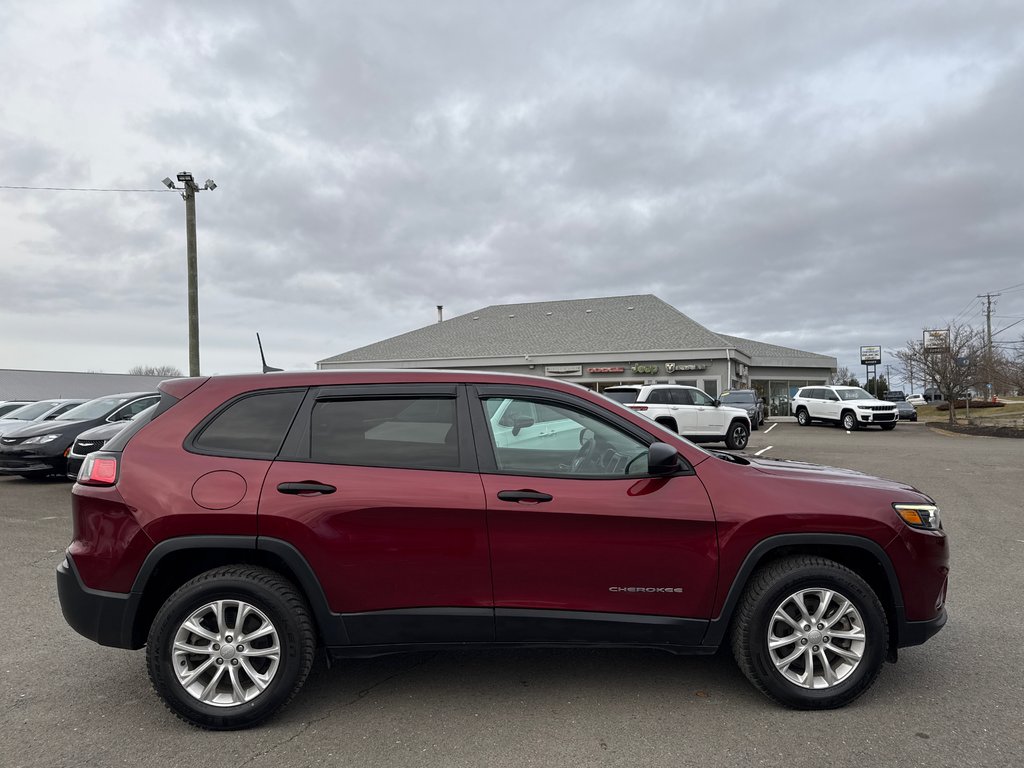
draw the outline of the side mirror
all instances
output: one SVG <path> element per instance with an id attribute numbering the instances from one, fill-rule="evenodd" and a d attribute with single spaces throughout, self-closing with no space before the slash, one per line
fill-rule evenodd
<path id="1" fill-rule="evenodd" d="M 714 408 L 715 406 L 716 408 L 721 406 L 721 400 L 717 398 L 713 401 Z"/>
<path id="2" fill-rule="evenodd" d="M 533 419 L 525 416 L 518 416 L 513 419 L 512 435 L 517 436 L 523 428 L 532 426 L 534 423 Z"/>
<path id="3" fill-rule="evenodd" d="M 680 467 L 678 451 L 675 447 L 661 442 L 653 442 L 649 448 L 648 453 L 648 473 L 657 476 L 669 475 L 677 471 Z"/>

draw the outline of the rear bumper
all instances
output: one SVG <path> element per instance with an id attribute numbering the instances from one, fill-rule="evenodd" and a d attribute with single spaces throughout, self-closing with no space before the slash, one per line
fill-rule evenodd
<path id="1" fill-rule="evenodd" d="M 83 584 L 71 555 L 67 555 L 56 571 L 57 589 L 62 612 L 68 624 L 81 635 L 101 645 L 132 649 L 141 647 L 142 643 L 135 642 L 133 638 L 133 626 L 140 596 L 133 593 L 116 593 L 90 589 Z"/>

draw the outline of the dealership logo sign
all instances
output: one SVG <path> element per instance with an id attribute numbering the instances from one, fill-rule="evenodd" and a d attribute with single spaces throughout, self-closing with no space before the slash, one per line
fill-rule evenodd
<path id="1" fill-rule="evenodd" d="M 551 376 L 577 376 L 582 375 L 582 366 L 546 366 L 544 370 L 546 375 Z"/>
<path id="2" fill-rule="evenodd" d="M 631 367 L 632 372 L 636 374 L 644 374 L 651 375 L 659 373 L 659 366 L 656 364 L 636 364 Z"/>
<path id="3" fill-rule="evenodd" d="M 593 374 L 620 373 L 625 373 L 625 367 L 591 367 L 587 369 L 587 374 Z"/>

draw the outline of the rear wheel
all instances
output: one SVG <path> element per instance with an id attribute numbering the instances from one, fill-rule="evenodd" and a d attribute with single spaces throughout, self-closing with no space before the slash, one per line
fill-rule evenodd
<path id="1" fill-rule="evenodd" d="M 798 556 L 774 562 L 760 569 L 752 578 L 737 611 L 732 632 L 732 650 L 740 668 L 756 688 L 782 704 L 799 709 L 827 709 L 841 707 L 857 698 L 872 685 L 882 667 L 888 642 L 888 628 L 884 609 L 870 586 L 854 572 L 830 560 L 812 556 Z"/>
<path id="2" fill-rule="evenodd" d="M 730 449 L 735 450 L 741 450 L 745 448 L 748 442 L 750 433 L 747 425 L 737 419 L 730 426 L 725 441 L 726 446 Z"/>
<path id="3" fill-rule="evenodd" d="M 797 416 L 797 423 L 801 426 L 805 426 L 810 425 L 811 421 L 809 414 L 806 408 L 802 407 L 798 409 L 796 416 Z"/>
<path id="4" fill-rule="evenodd" d="M 156 690 L 170 710 L 180 718 L 199 727 L 218 730 L 246 728 L 258 724 L 284 706 L 301 688 L 311 667 L 315 648 L 315 634 L 306 603 L 292 584 L 271 570 L 239 564 L 211 570 L 189 581 L 168 598 L 155 618 L 148 637 L 147 657 L 149 676 Z"/>

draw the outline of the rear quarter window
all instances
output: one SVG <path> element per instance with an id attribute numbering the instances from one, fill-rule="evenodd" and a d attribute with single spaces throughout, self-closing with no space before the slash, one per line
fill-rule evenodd
<path id="1" fill-rule="evenodd" d="M 305 393 L 304 389 L 256 393 L 242 396 L 215 414 L 201 429 L 192 441 L 192 448 L 197 452 L 217 455 L 271 459 L 277 456 Z"/>

